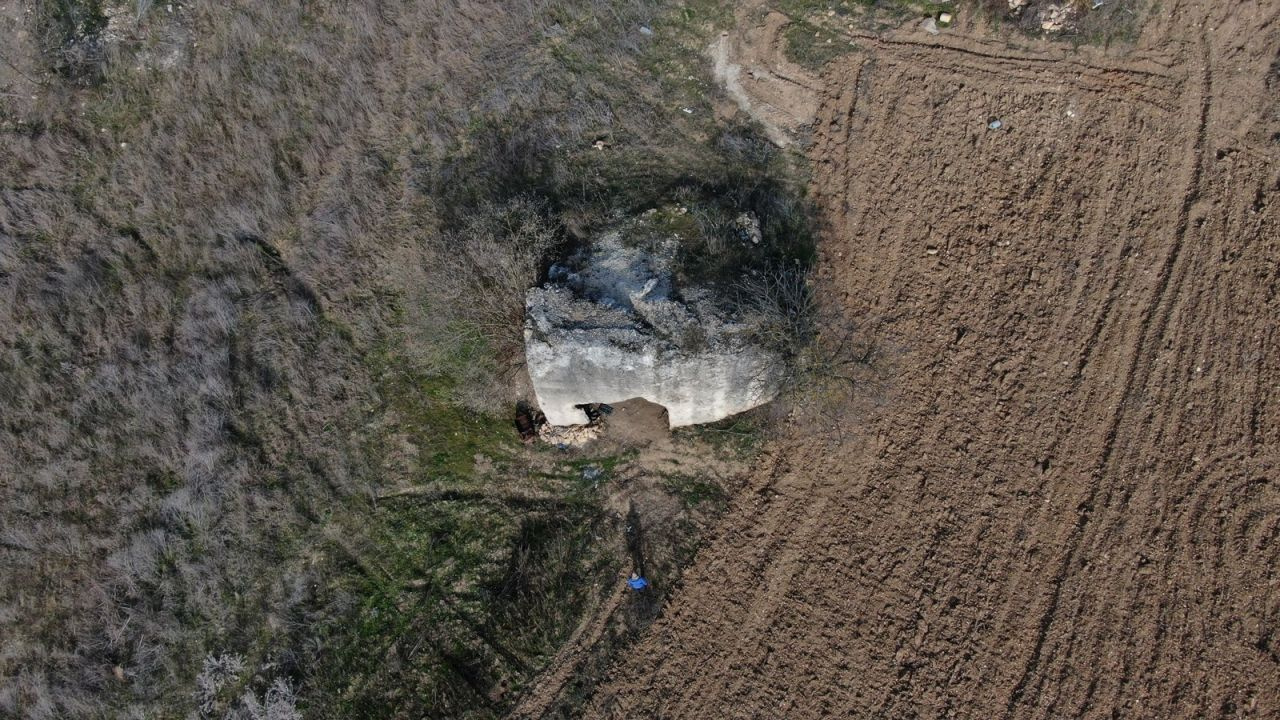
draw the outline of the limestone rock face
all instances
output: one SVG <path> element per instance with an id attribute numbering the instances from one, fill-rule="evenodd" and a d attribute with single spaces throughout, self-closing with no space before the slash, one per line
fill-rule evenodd
<path id="1" fill-rule="evenodd" d="M 705 289 L 673 287 L 672 269 L 679 243 L 673 239 L 638 241 L 624 230 L 606 234 L 549 273 L 548 283 L 527 293 L 525 340 L 527 367 L 540 405 L 551 425 L 570 425 L 588 422 L 584 412 L 574 406 L 589 403 L 615 403 L 638 397 L 666 407 L 671 427 L 710 422 L 741 412 L 771 400 L 777 392 L 780 362 L 776 356 L 750 344 L 750 328 L 719 309 Z"/>

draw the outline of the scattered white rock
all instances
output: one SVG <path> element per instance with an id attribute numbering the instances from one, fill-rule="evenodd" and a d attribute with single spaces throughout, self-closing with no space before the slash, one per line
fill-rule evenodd
<path id="1" fill-rule="evenodd" d="M 599 437 L 603 430 L 603 426 L 598 424 L 586 425 L 554 426 L 550 424 L 545 424 L 538 430 L 539 438 L 549 444 L 559 447 L 579 447 L 588 443 Z"/>
<path id="2" fill-rule="evenodd" d="M 734 220 L 734 226 L 740 239 L 745 243 L 749 243 L 753 245 L 758 245 L 763 238 L 762 232 L 758 218 L 753 213 L 743 213 Z"/>
<path id="3" fill-rule="evenodd" d="M 1055 32 L 1061 30 L 1066 27 L 1072 16 L 1072 8 L 1068 5 L 1046 5 L 1042 11 L 1040 18 L 1041 29 L 1045 32 Z"/>

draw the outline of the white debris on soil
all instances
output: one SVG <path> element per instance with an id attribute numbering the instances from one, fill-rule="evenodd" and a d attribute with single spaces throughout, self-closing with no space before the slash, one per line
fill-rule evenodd
<path id="1" fill-rule="evenodd" d="M 1046 5 L 1042 11 L 1040 18 L 1041 29 L 1046 32 L 1054 32 L 1062 30 L 1066 27 L 1072 16 L 1073 12 L 1071 6 L 1067 5 Z"/>
<path id="2" fill-rule="evenodd" d="M 754 214 L 748 213 L 743 213 L 735 219 L 734 224 L 735 228 L 740 239 L 745 243 L 749 243 L 753 245 L 758 245 L 763 238 L 762 232 L 758 218 Z"/>
<path id="3" fill-rule="evenodd" d="M 541 426 L 538 432 L 539 438 L 546 443 L 559 447 L 580 447 L 598 438 L 603 431 L 602 423 L 562 426 L 554 426 L 548 423 Z"/>

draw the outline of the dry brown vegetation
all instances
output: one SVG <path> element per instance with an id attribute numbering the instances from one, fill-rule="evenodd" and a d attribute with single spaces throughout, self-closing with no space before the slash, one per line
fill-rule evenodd
<path id="1" fill-rule="evenodd" d="M 692 43 L 718 15 L 713 3 L 693 3 L 673 14 L 653 3 L 529 2 L 116 4 L 44 0 L 34 13 L 10 13 L 0 113 L 0 399 L 0 715 L 23 717 L 292 717 L 296 709 L 314 716 L 492 716 L 508 706 L 575 621 L 586 585 L 602 573 L 598 501 L 575 484 L 579 467 L 551 464 L 540 475 L 523 468 L 504 422 L 458 411 L 450 399 L 493 410 L 504 402 L 516 288 L 532 280 L 529 263 L 570 228 L 643 206 L 674 187 L 721 177 L 709 89 Z M 496 478 L 512 477 L 561 500 L 515 505 L 475 471 L 479 453 L 497 460 Z M 373 499 L 384 489 L 436 480 L 460 483 L 464 492 L 424 502 Z M 611 140 L 607 154 L 590 149 L 600 136 Z"/>
<path id="2" fill-rule="evenodd" d="M 419 332 L 432 334 L 437 341 L 420 345 L 431 354 L 425 358 L 434 374 L 456 378 L 451 397 L 464 407 L 480 412 L 496 412 L 528 394 L 526 375 L 522 371 L 525 293 L 538 283 L 554 248 L 564 240 L 535 199 L 519 197 L 503 205 L 480 204 L 455 228 L 446 231 L 429 241 L 429 263 L 436 275 L 424 289 L 427 311 Z M 495 392 L 495 388 L 508 388 L 507 392 Z"/>

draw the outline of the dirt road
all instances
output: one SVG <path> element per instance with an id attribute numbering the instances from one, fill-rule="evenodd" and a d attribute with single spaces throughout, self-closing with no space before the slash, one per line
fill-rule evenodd
<path id="1" fill-rule="evenodd" d="M 780 440 L 693 565 L 664 616 L 598 692 L 591 715 L 604 717 L 739 718 L 883 717 L 1066 718 L 1280 717 L 1280 66 L 1280 6 L 1275 2 L 1174 2 L 1147 23 L 1137 48 L 1121 58 L 1044 44 L 1024 51 L 960 30 L 932 37 L 910 26 L 884 37 L 854 36 L 858 49 L 824 70 L 811 155 L 828 230 L 821 257 L 822 282 L 885 348 L 891 384 L 885 401 L 836 444 L 798 428 Z"/>

